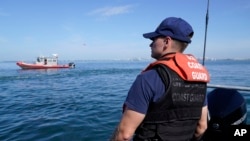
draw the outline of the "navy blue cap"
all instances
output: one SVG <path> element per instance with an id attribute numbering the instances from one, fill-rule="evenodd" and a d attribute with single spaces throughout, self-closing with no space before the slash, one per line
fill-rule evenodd
<path id="1" fill-rule="evenodd" d="M 143 37 L 151 39 L 158 36 L 169 36 L 174 39 L 184 42 L 189 43 L 191 43 L 191 37 L 192 37 L 194 33 L 192 28 L 191 25 L 184 20 L 180 18 L 174 17 L 171 17 L 164 19 L 156 29 L 154 32 L 147 33 L 143 34 Z"/>

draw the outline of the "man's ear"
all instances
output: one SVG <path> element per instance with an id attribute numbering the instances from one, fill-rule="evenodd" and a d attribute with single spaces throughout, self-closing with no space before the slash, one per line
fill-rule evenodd
<path id="1" fill-rule="evenodd" d="M 167 36 L 164 40 L 165 45 L 163 46 L 167 47 L 169 42 L 168 43 L 168 39 Z"/>
<path id="2" fill-rule="evenodd" d="M 165 42 L 164 40 L 165 43 L 163 49 L 164 50 L 166 50 L 168 47 L 169 46 L 168 41 Z"/>
<path id="3" fill-rule="evenodd" d="M 171 39 L 171 38 L 167 36 L 167 38 L 166 36 L 164 40 L 165 44 L 168 44 L 170 39 Z"/>
<path id="4" fill-rule="evenodd" d="M 168 44 L 168 39 L 167 38 L 164 40 L 165 44 Z"/>

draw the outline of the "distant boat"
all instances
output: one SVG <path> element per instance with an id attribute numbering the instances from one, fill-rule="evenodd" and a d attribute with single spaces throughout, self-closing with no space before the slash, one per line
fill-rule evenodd
<path id="1" fill-rule="evenodd" d="M 37 59 L 35 63 L 28 63 L 21 61 L 16 62 L 17 65 L 23 69 L 49 69 L 70 68 L 75 68 L 75 64 L 73 62 L 67 63 L 69 64 L 64 64 L 62 65 L 58 64 L 58 56 L 57 54 L 53 54 L 51 57 L 47 57 L 41 56 L 37 57 Z"/>

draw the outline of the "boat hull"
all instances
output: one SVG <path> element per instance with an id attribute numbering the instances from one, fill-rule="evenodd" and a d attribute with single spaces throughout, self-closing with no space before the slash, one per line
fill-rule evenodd
<path id="1" fill-rule="evenodd" d="M 17 62 L 17 64 L 16 62 L 17 66 L 21 67 L 23 69 L 53 69 L 68 68 L 72 68 L 72 66 L 67 64 L 63 65 L 45 65 L 37 64 L 33 64 L 22 62 Z"/>

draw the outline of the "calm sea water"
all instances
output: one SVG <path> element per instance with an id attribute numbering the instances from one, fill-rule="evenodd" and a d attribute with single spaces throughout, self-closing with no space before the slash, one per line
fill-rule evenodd
<path id="1" fill-rule="evenodd" d="M 40 70 L 22 70 L 15 65 L 15 62 L 0 62 L 0 141 L 107 141 L 118 122 L 122 113 L 122 104 L 132 83 L 136 77 L 141 71 L 150 61 L 76 61 L 76 69 Z M 250 86 L 250 60 L 241 61 L 226 60 L 222 61 L 209 61 L 205 64 L 211 75 L 211 83 L 216 84 L 231 85 Z M 250 93 L 242 92 L 248 103 L 248 123 L 250 123 Z"/>

